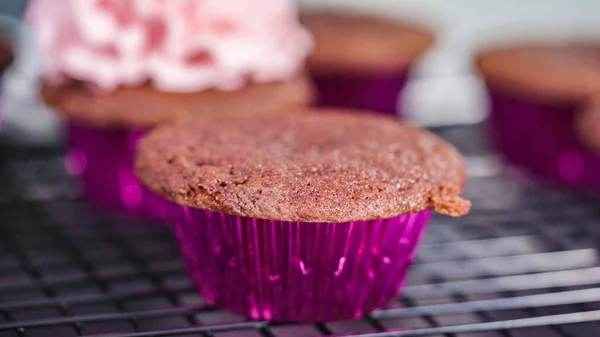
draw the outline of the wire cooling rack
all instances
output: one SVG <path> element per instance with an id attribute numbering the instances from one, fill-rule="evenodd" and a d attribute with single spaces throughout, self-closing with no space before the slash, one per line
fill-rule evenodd
<path id="1" fill-rule="evenodd" d="M 481 143 L 476 127 L 458 127 L 438 130 L 441 135 L 456 144 L 466 155 L 471 177 L 465 194 L 474 204 L 471 214 L 461 219 L 434 217 L 411 274 L 409 284 L 398 298 L 363 320 L 299 325 L 253 322 L 204 304 L 185 273 L 173 238 L 168 229 L 158 224 L 130 223 L 91 211 L 81 199 L 77 184 L 63 170 L 63 150 L 52 148 L 26 149 L 0 145 L 0 336 L 94 336 L 133 337 L 166 336 L 239 336 L 296 337 L 333 335 L 373 337 L 396 336 L 541 336 L 597 336 L 600 329 L 600 260 L 597 249 L 600 245 L 600 209 L 596 200 L 553 190 L 545 190 L 512 173 L 504 172 Z"/>

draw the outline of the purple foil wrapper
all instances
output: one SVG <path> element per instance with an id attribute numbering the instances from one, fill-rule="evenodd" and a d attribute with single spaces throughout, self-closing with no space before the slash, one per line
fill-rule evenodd
<path id="1" fill-rule="evenodd" d="M 405 73 L 386 76 L 380 76 L 325 75 L 313 74 L 313 78 L 319 94 L 319 105 L 327 107 L 338 107 L 369 110 L 390 115 L 402 115 L 398 113 L 400 94 L 405 87 L 408 81 L 408 75 Z"/>
<path id="2" fill-rule="evenodd" d="M 137 219 L 161 221 L 165 220 L 166 212 L 170 204 L 160 196 L 142 186 L 133 171 L 133 164 L 135 145 L 144 132 L 139 130 L 114 130 L 89 127 L 78 125 L 71 124 L 67 125 L 68 151 L 65 164 L 69 173 L 79 176 L 82 182 L 85 194 L 89 202 L 94 206 L 102 210 L 113 212 Z"/>
<path id="3" fill-rule="evenodd" d="M 577 139 L 573 128 L 574 116 L 577 108 L 573 105 L 569 106 L 545 105 L 534 103 L 518 98 L 491 91 L 490 96 L 492 109 L 489 122 L 492 140 L 494 144 L 508 162 L 516 165 L 535 175 L 554 183 L 565 186 L 594 191 L 600 194 L 600 157 L 583 146 Z"/>
<path id="4" fill-rule="evenodd" d="M 305 223 L 263 220 L 221 214 L 173 204 L 173 218 L 177 237 L 190 274 L 197 287 L 207 302 L 252 319 L 262 319 L 283 322 L 313 322 L 352 319 L 359 318 L 380 307 L 396 296 L 404 283 L 431 211 L 425 211 L 384 220 L 363 221 L 346 223 Z"/>

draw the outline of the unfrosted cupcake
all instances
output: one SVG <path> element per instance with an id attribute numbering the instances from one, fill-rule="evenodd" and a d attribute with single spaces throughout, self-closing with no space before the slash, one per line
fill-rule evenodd
<path id="1" fill-rule="evenodd" d="M 4 37 L 0 32 L 0 79 L 2 76 L 12 63 L 14 58 L 14 55 L 12 45 L 8 37 Z"/>
<path id="2" fill-rule="evenodd" d="M 596 92 L 600 92 L 600 43 L 586 42 L 573 42 L 560 44 L 542 43 L 533 43 L 502 46 L 488 49 L 480 53 L 477 59 L 477 65 L 487 84 L 491 101 L 490 130 L 492 139 L 507 161 L 521 167 L 538 176 L 563 185 L 587 189 L 592 188 L 600 193 L 600 157 L 586 144 L 581 142 L 578 134 L 576 121 L 587 108 L 592 97 Z"/>
<path id="3" fill-rule="evenodd" d="M 469 202 L 459 197 L 467 178 L 461 155 L 451 146 L 429 132 L 374 113 L 316 110 L 294 114 L 209 121 L 205 119 L 183 120 L 157 128 L 140 141 L 136 158 L 136 174 L 147 187 L 172 201 L 170 214 L 190 275 L 207 302 L 255 319 L 282 321 L 324 321 L 358 318 L 387 303 L 402 287 L 427 221 L 432 211 L 453 216 L 462 216 L 469 210 Z"/>
<path id="4" fill-rule="evenodd" d="M 596 95 L 583 107 L 579 110 L 574 118 L 574 133 L 577 139 L 581 144 L 584 147 L 595 154 L 600 155 L 600 92 Z M 600 165 L 596 171 L 594 172 L 600 172 Z"/>
<path id="5" fill-rule="evenodd" d="M 324 12 L 306 12 L 301 15 L 301 21 L 315 37 L 315 49 L 308 62 L 311 73 L 319 90 L 320 104 L 324 106 L 333 106 L 373 110 L 381 113 L 397 115 L 399 106 L 398 97 L 407 84 L 410 68 L 432 44 L 434 40 L 432 32 L 422 27 L 368 14 L 348 13 Z"/>
<path id="6" fill-rule="evenodd" d="M 4 33 L 0 30 L 0 84 L 3 77 L 8 68 L 10 67 L 14 59 L 14 52 L 10 37 L 9 38 L 8 33 Z M 3 117 L 2 104 L 0 104 L 0 124 L 2 124 Z"/>
<path id="7" fill-rule="evenodd" d="M 310 103 L 313 98 L 310 84 L 302 73 L 304 58 L 311 48 L 311 38 L 299 24 L 294 2 L 290 0 L 235 1 L 201 0 L 166 1 L 32 0 L 27 15 L 28 22 L 34 27 L 43 58 L 43 77 L 42 94 L 47 103 L 67 119 L 69 151 L 66 168 L 82 177 L 86 193 L 94 204 L 103 208 L 135 215 L 158 217 L 162 214 L 161 200 L 140 185 L 132 170 L 132 153 L 139 136 L 155 125 L 190 114 L 203 114 L 223 116 L 241 114 L 251 116 L 282 113 Z"/>

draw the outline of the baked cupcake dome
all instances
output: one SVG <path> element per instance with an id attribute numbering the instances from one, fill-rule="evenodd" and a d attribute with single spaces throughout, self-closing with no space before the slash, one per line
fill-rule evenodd
<path id="1" fill-rule="evenodd" d="M 546 43 L 525 43 L 501 46 L 489 48 L 480 52 L 476 59 L 477 66 L 489 87 L 503 92 L 507 95 L 523 97 L 528 100 L 550 104 L 557 104 L 580 103 L 586 100 L 600 89 L 600 41 L 594 42 L 585 42 Z"/>
<path id="2" fill-rule="evenodd" d="M 402 286 L 432 210 L 455 216 L 468 212 L 469 202 L 459 197 L 467 176 L 460 156 L 452 147 L 428 132 L 397 122 L 390 118 L 364 112 L 313 111 L 281 116 L 212 120 L 200 119 L 177 122 L 159 127 L 141 140 L 136 159 L 136 171 L 142 182 L 156 192 L 175 202 L 169 212 L 190 274 L 206 301 L 254 319 L 313 322 L 359 318 L 393 298 Z"/>
<path id="3" fill-rule="evenodd" d="M 282 113 L 312 104 L 315 99 L 315 93 L 312 84 L 306 75 L 301 71 L 288 80 L 250 84 L 236 91 L 207 90 L 188 93 L 166 92 L 158 90 L 150 83 L 139 87 L 123 87 L 108 93 L 97 93 L 84 83 L 73 80 L 69 85 L 56 87 L 47 83 L 42 86 L 42 95 L 47 103 L 68 120 L 92 127 L 119 129 L 146 129 L 171 120 L 195 114 L 206 115 L 232 116 L 239 115 L 255 116 Z"/>
<path id="4" fill-rule="evenodd" d="M 434 34 L 426 28 L 373 14 L 364 14 L 348 12 L 344 13 L 330 11 L 307 11 L 301 14 L 301 21 L 311 32 L 315 38 L 315 50 L 308 60 L 308 65 L 318 87 L 321 105 L 373 110 L 383 113 L 396 115 L 398 106 L 398 96 L 407 83 L 410 68 L 415 62 L 434 42 Z"/>
<path id="5" fill-rule="evenodd" d="M 251 120 L 246 118 L 222 119 L 212 123 L 198 119 L 193 122 L 185 119 L 159 128 L 141 141 L 136 162 L 136 172 L 145 185 L 170 200 L 182 205 L 240 216 L 283 221 L 322 222 L 344 222 L 387 218 L 430 209 L 453 216 L 463 215 L 468 209 L 468 203 L 458 197 L 467 178 L 461 157 L 455 149 L 437 137 L 421 129 L 385 118 L 331 110 L 313 112 L 260 117 Z"/>
<path id="6" fill-rule="evenodd" d="M 576 122 L 583 108 L 588 105 L 595 93 L 600 91 L 600 42 L 588 41 L 572 41 L 559 43 L 524 43 L 490 48 L 480 53 L 477 58 L 477 65 L 488 87 L 491 105 L 490 124 L 490 134 L 495 144 L 508 162 L 515 164 L 548 181 L 572 187 L 600 191 L 600 181 L 597 177 L 597 172 L 600 167 L 600 158 L 578 139 Z"/>

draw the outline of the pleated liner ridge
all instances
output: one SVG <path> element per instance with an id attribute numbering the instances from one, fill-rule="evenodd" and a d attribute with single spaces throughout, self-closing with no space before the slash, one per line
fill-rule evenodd
<path id="1" fill-rule="evenodd" d="M 261 220 L 216 213 L 193 208 L 181 207 L 176 217 L 175 228 L 182 252 L 193 280 L 207 302 L 251 318 L 279 321 L 310 322 L 358 318 L 383 305 L 396 295 L 404 283 L 417 246 L 431 212 L 425 211 L 384 220 L 363 221 L 344 223 L 307 223 Z"/>

